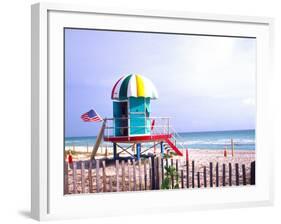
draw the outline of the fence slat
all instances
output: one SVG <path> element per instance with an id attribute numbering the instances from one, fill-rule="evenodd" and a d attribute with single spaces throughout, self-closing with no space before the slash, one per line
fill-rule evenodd
<path id="1" fill-rule="evenodd" d="M 127 167 L 128 171 L 128 190 L 131 191 L 131 179 L 130 166 L 131 162 L 129 159 L 127 163 L 128 169 Z"/>
<path id="2" fill-rule="evenodd" d="M 164 177 L 164 161 L 162 157 L 161 160 L 161 169 L 162 181 L 163 183 Z"/>
<path id="3" fill-rule="evenodd" d="M 210 162 L 209 167 L 210 182 L 210 187 L 213 187 L 213 164 L 214 163 Z"/>
<path id="4" fill-rule="evenodd" d="M 112 176 L 109 176 L 109 191 L 112 192 L 113 192 L 112 185 Z"/>
<path id="5" fill-rule="evenodd" d="M 207 183 L 206 170 L 206 166 L 204 166 L 203 174 L 204 178 L 204 187 L 206 188 L 207 187 Z"/>
<path id="6" fill-rule="evenodd" d="M 237 162 L 235 165 L 235 169 L 236 181 L 236 185 L 239 186 L 239 167 Z"/>
<path id="7" fill-rule="evenodd" d="M 219 185 L 219 165 L 220 164 L 216 163 L 216 187 L 220 186 Z"/>
<path id="8" fill-rule="evenodd" d="M 134 182 L 133 186 L 133 190 L 136 191 L 136 168 L 135 159 L 133 159 L 133 182 Z"/>
<path id="9" fill-rule="evenodd" d="M 88 172 L 89 186 L 89 193 L 92 193 L 93 192 L 92 179 L 92 160 L 89 160 Z"/>
<path id="10" fill-rule="evenodd" d="M 174 187 L 174 176 L 172 172 L 171 176 L 172 188 L 173 190 Z M 171 159 L 171 165 L 173 168 L 174 163 L 173 165 L 173 159 Z"/>
<path id="11" fill-rule="evenodd" d="M 116 160 L 116 190 L 118 193 L 120 189 L 119 188 L 119 160 Z"/>
<path id="12" fill-rule="evenodd" d="M 126 191 L 125 186 L 125 166 L 124 161 L 123 159 L 121 163 L 122 169 L 122 191 Z"/>
<path id="13" fill-rule="evenodd" d="M 182 169 L 181 171 L 181 187 L 183 190 L 184 186 L 184 174 Z"/>
<path id="14" fill-rule="evenodd" d="M 139 180 L 139 190 L 142 190 L 142 179 L 141 164 L 141 158 L 138 162 L 138 166 Z"/>
<path id="15" fill-rule="evenodd" d="M 224 163 L 223 165 L 223 174 L 222 181 L 222 185 L 225 186 L 225 177 L 226 167 Z"/>
<path id="16" fill-rule="evenodd" d="M 250 183 L 251 185 L 255 185 L 255 161 L 254 161 L 252 162 L 251 163 L 250 178 Z"/>
<path id="17" fill-rule="evenodd" d="M 229 163 L 229 186 L 232 186 L 232 165 L 233 164 Z"/>
<path id="18" fill-rule="evenodd" d="M 76 195 L 77 191 L 77 177 L 76 170 L 77 172 L 76 166 L 77 168 L 77 163 L 75 162 L 73 162 L 73 171 L 72 169 L 73 173 L 73 191 Z"/>
<path id="19" fill-rule="evenodd" d="M 147 186 L 147 160 L 144 160 L 144 189 L 147 190 L 148 189 Z"/>
<path id="20" fill-rule="evenodd" d="M 65 160 L 64 165 L 64 194 L 69 194 L 69 188 L 68 183 L 69 185 L 68 176 L 68 164 Z"/>
<path id="21" fill-rule="evenodd" d="M 195 186 L 194 175 L 195 170 L 193 169 L 195 169 L 194 160 L 192 162 L 192 188 L 196 187 Z"/>
<path id="22" fill-rule="evenodd" d="M 186 164 L 186 187 L 189 188 L 189 162 L 187 159 Z"/>
<path id="23" fill-rule="evenodd" d="M 243 181 L 243 185 L 246 185 L 246 175 L 245 164 L 242 164 L 242 173 Z"/>
<path id="24" fill-rule="evenodd" d="M 198 188 L 202 187 L 200 185 L 200 172 L 197 172 L 197 182 Z"/>
<path id="25" fill-rule="evenodd" d="M 103 174 L 103 192 L 106 192 L 107 188 L 106 187 L 106 161 L 104 160 L 103 159 L 102 164 L 103 170 L 102 168 Z"/>
<path id="26" fill-rule="evenodd" d="M 82 193 L 85 193 L 85 175 L 84 177 L 85 173 L 85 164 L 83 160 L 81 163 L 81 181 Z"/>
<path id="27" fill-rule="evenodd" d="M 100 174 L 99 169 L 100 161 L 98 160 L 96 160 L 96 192 L 99 193 L 100 189 Z"/>

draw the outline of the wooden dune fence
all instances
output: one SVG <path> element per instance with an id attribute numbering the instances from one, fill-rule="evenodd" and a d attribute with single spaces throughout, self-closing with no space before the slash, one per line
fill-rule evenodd
<path id="1" fill-rule="evenodd" d="M 255 160 L 247 167 L 243 163 L 240 167 L 238 163 L 227 163 L 220 164 L 211 162 L 205 166 L 196 166 L 195 161 L 187 161 L 168 159 L 161 159 L 160 157 L 152 158 L 154 157 L 138 161 L 134 160 L 112 160 L 76 161 L 70 166 L 65 162 L 64 178 L 64 194 L 91 193 L 108 192 L 131 191 L 154 190 L 161 189 L 161 185 L 166 175 L 165 166 L 170 166 L 175 167 L 176 175 L 171 177 L 172 188 L 199 188 L 228 186 L 251 185 L 255 185 Z"/>

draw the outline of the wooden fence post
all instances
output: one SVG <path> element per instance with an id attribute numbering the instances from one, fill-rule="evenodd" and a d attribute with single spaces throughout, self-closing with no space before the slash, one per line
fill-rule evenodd
<path id="1" fill-rule="evenodd" d="M 155 164 L 154 157 L 151 157 L 151 180 L 152 190 L 155 190 L 156 189 L 155 184 Z"/>
<path id="2" fill-rule="evenodd" d="M 106 163 L 104 159 L 102 162 L 102 164 L 103 170 L 102 168 L 103 172 L 103 192 L 106 192 L 107 188 L 106 190 Z"/>
<path id="3" fill-rule="evenodd" d="M 69 188 L 68 183 L 69 185 L 68 176 L 68 164 L 65 160 L 64 165 L 64 194 L 69 194 Z"/>
<path id="4" fill-rule="evenodd" d="M 116 163 L 116 189 L 118 193 L 119 191 L 119 161 L 117 158 Z"/>
<path id="5" fill-rule="evenodd" d="M 157 161 L 157 171 L 158 175 L 157 173 L 158 181 L 158 189 L 161 189 L 162 180 L 161 167 L 161 157 L 156 157 L 158 158 Z"/>
<path id="6" fill-rule="evenodd" d="M 186 164 L 186 185 L 188 189 L 189 187 L 189 162 L 187 159 Z"/>
<path id="7" fill-rule="evenodd" d="M 255 185 L 255 161 L 254 161 L 252 162 L 251 163 L 250 178 L 250 183 L 251 185 Z"/>
<path id="8" fill-rule="evenodd" d="M 77 176 L 76 171 L 77 163 L 75 162 L 73 162 L 73 171 L 72 169 L 73 173 L 73 191 L 76 195 L 77 193 Z"/>
<path id="9" fill-rule="evenodd" d="M 242 164 L 242 171 L 243 181 L 243 185 L 246 185 L 246 175 L 245 164 Z"/>
<path id="10" fill-rule="evenodd" d="M 213 164 L 211 161 L 209 165 L 210 173 L 210 187 L 213 187 Z"/>
<path id="11" fill-rule="evenodd" d="M 172 189 L 174 188 L 174 176 L 172 172 L 171 177 Z M 173 159 L 171 159 L 171 165 L 173 169 Z"/>
<path id="12" fill-rule="evenodd" d="M 84 177 L 85 173 L 85 165 L 84 161 L 81 161 L 81 183 L 82 193 L 85 193 L 85 175 Z"/>
<path id="13" fill-rule="evenodd" d="M 164 179 L 164 161 L 162 157 L 161 159 L 161 169 L 162 179 L 162 183 Z"/>
<path id="14" fill-rule="evenodd" d="M 181 187 L 183 190 L 184 186 L 184 174 L 182 169 L 181 171 Z"/>
<path id="15" fill-rule="evenodd" d="M 141 159 L 139 159 L 138 162 L 138 169 L 139 173 L 138 171 L 139 175 L 139 189 L 141 192 L 142 188 L 142 180 L 141 165 Z"/>
<path id="16" fill-rule="evenodd" d="M 88 172 L 89 186 L 89 193 L 92 193 L 93 192 L 92 179 L 92 160 L 89 160 Z"/>
<path id="17" fill-rule="evenodd" d="M 112 192 L 113 191 L 112 186 L 112 176 L 109 176 L 109 191 Z"/>
<path id="18" fill-rule="evenodd" d="M 122 169 L 122 191 L 126 191 L 125 186 L 125 168 L 124 161 L 123 159 L 121 163 Z"/>
<path id="19" fill-rule="evenodd" d="M 233 164 L 229 163 L 229 186 L 232 186 L 232 165 Z"/>
<path id="20" fill-rule="evenodd" d="M 200 172 L 197 172 L 197 180 L 198 188 L 202 187 L 200 185 Z"/>
<path id="21" fill-rule="evenodd" d="M 203 174 L 204 176 L 204 187 L 206 188 L 207 187 L 207 183 L 206 170 L 206 166 L 204 166 Z"/>
<path id="22" fill-rule="evenodd" d="M 134 180 L 133 190 L 136 191 L 136 168 L 135 159 L 133 159 L 133 182 Z"/>
<path id="23" fill-rule="evenodd" d="M 222 185 L 225 186 L 225 174 L 226 170 L 225 167 L 226 169 L 225 164 L 223 164 L 223 174 L 222 181 Z"/>
<path id="24" fill-rule="evenodd" d="M 147 161 L 145 158 L 144 163 L 144 189 L 147 190 L 147 166 L 146 163 L 147 165 Z"/>
<path id="25" fill-rule="evenodd" d="M 128 190 L 131 191 L 131 179 L 130 166 L 131 162 L 129 159 L 127 163 L 128 169 Z"/>
<path id="26" fill-rule="evenodd" d="M 237 162 L 235 165 L 235 169 L 236 181 L 236 185 L 239 186 L 239 167 Z"/>
<path id="27" fill-rule="evenodd" d="M 195 169 L 194 160 L 192 162 L 192 188 L 196 187 L 195 186 L 194 178 L 194 174 L 195 170 L 193 169 Z"/>
<path id="28" fill-rule="evenodd" d="M 100 182 L 99 167 L 99 162 L 101 161 L 97 160 L 96 161 L 96 193 L 99 193 L 100 189 Z"/>
<path id="29" fill-rule="evenodd" d="M 216 187 L 219 187 L 219 165 L 220 164 L 216 163 Z"/>

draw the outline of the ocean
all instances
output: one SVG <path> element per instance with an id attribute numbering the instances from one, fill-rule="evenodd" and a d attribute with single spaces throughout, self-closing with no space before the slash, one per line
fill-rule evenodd
<path id="1" fill-rule="evenodd" d="M 190 149 L 224 149 L 226 146 L 229 150 L 231 146 L 231 138 L 234 141 L 235 149 L 239 150 L 240 149 L 255 150 L 255 130 L 235 130 L 231 131 L 219 131 L 197 132 L 186 132 L 178 133 L 179 135 L 177 138 L 177 143 L 180 143 L 186 147 Z M 83 137 L 65 137 L 65 146 L 88 146 L 86 145 L 92 146 L 95 144 L 96 138 L 95 136 L 87 136 Z"/>

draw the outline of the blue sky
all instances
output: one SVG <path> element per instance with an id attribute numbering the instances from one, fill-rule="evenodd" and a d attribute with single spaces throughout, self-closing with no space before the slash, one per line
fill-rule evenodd
<path id="1" fill-rule="evenodd" d="M 90 30 L 66 29 L 65 34 L 65 133 L 66 137 L 75 136 L 89 136 L 96 135 L 102 123 L 83 122 L 80 118 L 81 114 L 93 108 L 103 117 L 112 117 L 112 101 L 110 96 L 113 85 L 123 74 L 140 74 L 150 79 L 158 90 L 159 98 L 151 103 L 151 116 L 169 116 L 173 127 L 179 132 L 255 129 L 255 112 L 256 40 L 248 38 L 216 37 L 206 36 L 163 34 Z"/>

